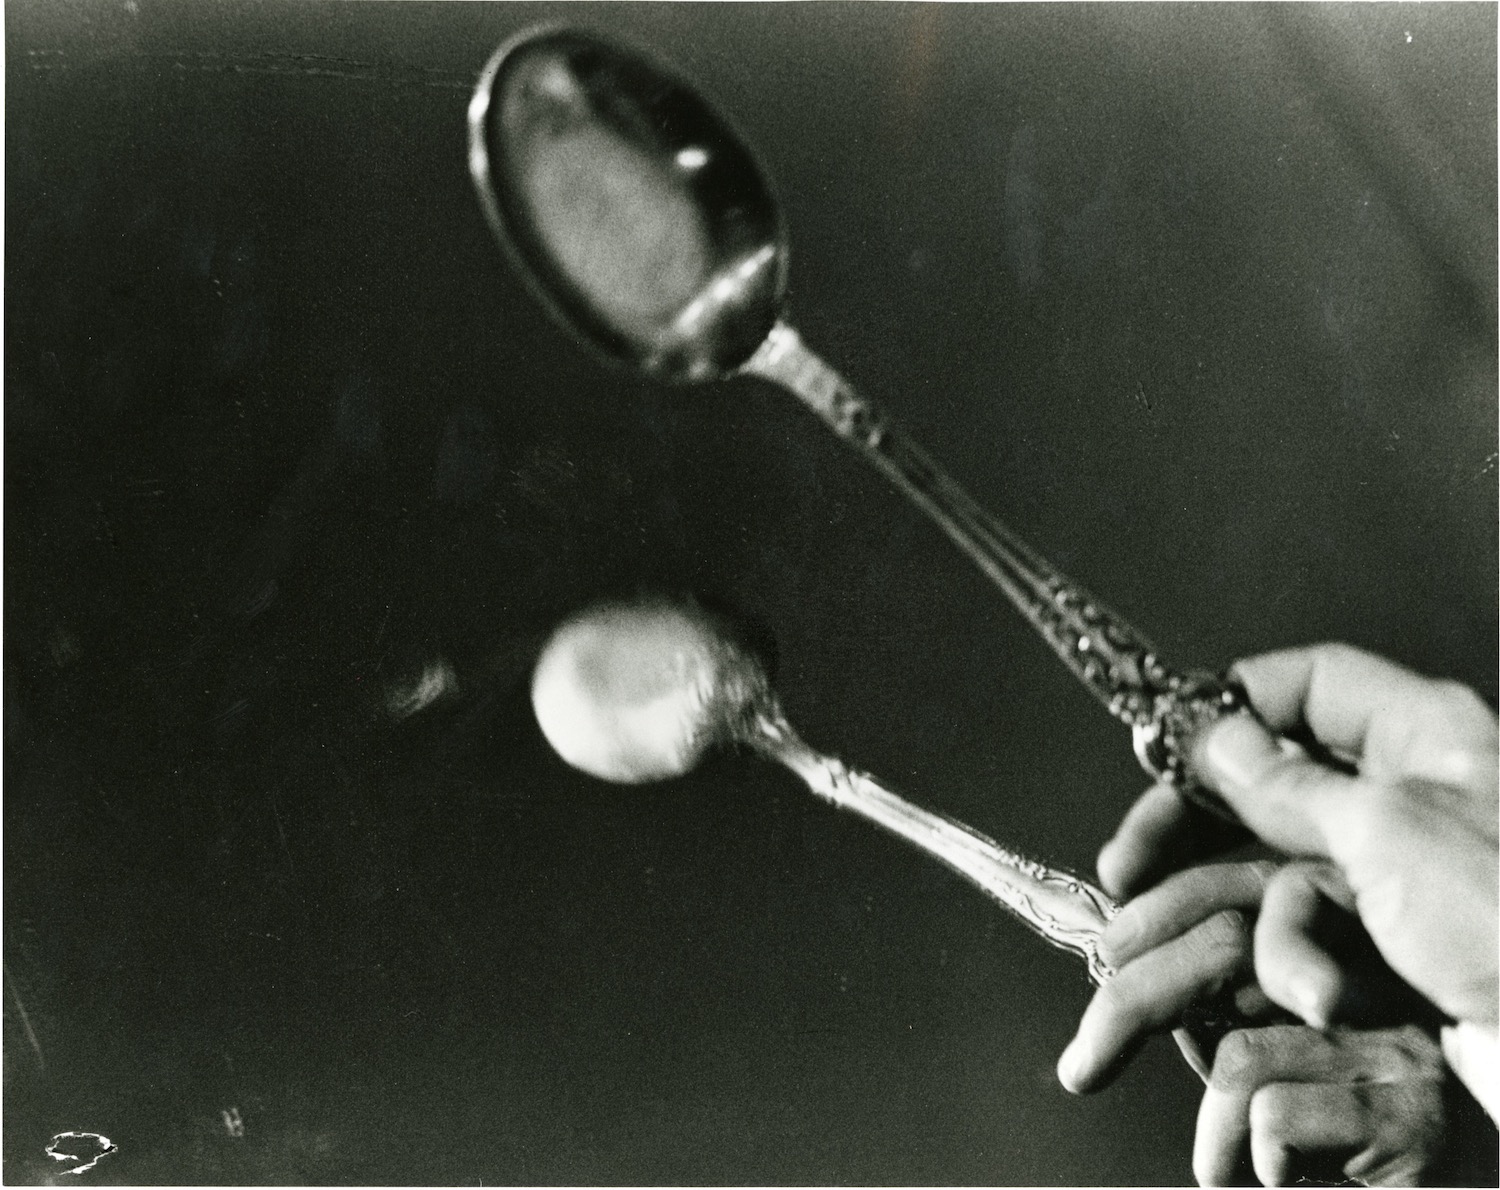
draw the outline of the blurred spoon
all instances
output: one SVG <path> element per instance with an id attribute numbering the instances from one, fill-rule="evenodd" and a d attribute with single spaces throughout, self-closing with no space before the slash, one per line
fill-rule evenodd
<path id="1" fill-rule="evenodd" d="M 532 676 L 532 703 L 541 731 L 561 758 L 574 767 L 608 782 L 636 784 L 686 775 L 714 748 L 740 745 L 791 770 L 818 796 L 897 835 L 960 874 L 1045 941 L 1084 959 L 1093 982 L 1103 985 L 1115 972 L 1099 955 L 1099 936 L 1120 908 L 1105 892 L 1076 876 L 1017 855 L 960 822 L 906 800 L 871 777 L 809 747 L 791 727 L 761 663 L 737 641 L 726 620 L 692 604 L 657 600 L 601 603 L 564 621 L 547 640 Z M 1218 1039 L 1246 1023 L 1232 989 L 1185 1012 L 1177 1041 L 1189 1063 L 1206 1080 Z"/>
<path id="2" fill-rule="evenodd" d="M 1227 817 L 1223 802 L 1190 779 L 1192 741 L 1205 724 L 1249 705 L 1239 684 L 1203 672 L 1178 673 L 1165 666 L 1148 640 L 1042 558 L 975 501 L 874 406 L 806 347 L 781 317 L 788 260 L 787 232 L 780 207 L 752 153 L 732 128 L 690 85 L 640 54 L 578 30 L 546 28 L 521 35 L 500 48 L 483 70 L 469 108 L 470 166 L 481 205 L 502 246 L 541 302 L 579 339 L 609 359 L 665 381 L 700 382 L 747 374 L 764 378 L 797 396 L 923 509 L 1005 593 L 1082 683 L 1117 717 L 1132 727 L 1136 754 L 1147 771 Z"/>
<path id="3" fill-rule="evenodd" d="M 565 762 L 593 776 L 616 783 L 635 784 L 685 776 L 715 747 L 741 745 L 794 771 L 813 793 L 902 837 L 968 879 L 1047 941 L 1084 958 L 1096 983 L 1113 973 L 1098 955 L 1098 936 L 1119 907 L 1101 890 L 1072 875 L 1017 856 L 961 823 L 915 805 L 832 757 L 813 751 L 791 728 L 761 664 L 734 640 L 720 619 L 692 604 L 649 601 L 599 604 L 559 625 L 542 651 L 532 680 L 532 702 L 542 733 Z"/>

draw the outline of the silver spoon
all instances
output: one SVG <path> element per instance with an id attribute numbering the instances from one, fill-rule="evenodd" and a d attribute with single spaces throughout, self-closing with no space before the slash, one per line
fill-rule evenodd
<path id="1" fill-rule="evenodd" d="M 1079 877 L 1020 856 L 956 820 L 924 808 L 887 789 L 874 778 L 808 746 L 792 728 L 760 662 L 734 640 L 721 619 L 692 604 L 649 600 L 598 604 L 570 618 L 554 631 L 540 654 L 532 679 L 532 702 L 541 731 L 564 762 L 597 778 L 621 784 L 638 784 L 686 775 L 714 748 L 739 745 L 790 769 L 818 796 L 897 835 L 957 872 L 1048 943 L 1084 958 L 1092 981 L 1101 985 L 1115 973 L 1099 954 L 1099 936 L 1120 908 L 1105 892 Z M 1224 1033 L 1245 1023 L 1230 994 L 1189 1010 L 1178 1044 L 1199 1075 L 1206 1078 L 1215 1044 Z"/>
<path id="2" fill-rule="evenodd" d="M 918 806 L 883 787 L 877 780 L 807 746 L 790 726 L 761 664 L 726 633 L 717 618 L 693 605 L 660 601 L 599 604 L 569 619 L 554 631 L 541 653 L 532 680 L 532 702 L 541 731 L 561 758 L 579 770 L 614 783 L 637 784 L 686 775 L 714 748 L 739 745 L 790 769 L 817 795 L 896 834 L 961 874 L 1046 940 L 1085 959 L 1092 977 L 1101 982 L 1113 972 L 1098 954 L 1098 936 L 1119 908 L 1105 893 L 1082 879 L 1018 856 L 961 823 Z"/>
<path id="3" fill-rule="evenodd" d="M 665 381 L 700 382 L 752 374 L 793 393 L 925 511 L 1010 599 L 1087 689 L 1132 730 L 1136 755 L 1149 773 L 1226 818 L 1233 813 L 1191 776 L 1193 740 L 1208 723 L 1249 706 L 1240 684 L 1208 673 L 1172 671 L 1142 634 L 1050 564 L 984 509 L 879 410 L 811 351 L 781 318 L 789 256 L 782 211 L 754 157 L 736 132 L 689 84 L 637 52 L 577 30 L 548 28 L 522 34 L 499 49 L 483 70 L 469 108 L 469 165 L 482 207 L 501 244 L 540 301 L 579 339 L 609 359 Z"/>

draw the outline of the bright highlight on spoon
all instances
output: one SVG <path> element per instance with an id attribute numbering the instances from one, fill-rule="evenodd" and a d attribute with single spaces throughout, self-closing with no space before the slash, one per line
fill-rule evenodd
<path id="1" fill-rule="evenodd" d="M 604 604 L 564 623 L 551 638 L 538 663 L 532 685 L 533 706 L 545 738 L 567 763 L 589 774 L 616 783 L 635 784 L 682 776 L 696 765 L 707 750 L 726 736 L 731 720 L 743 710 L 746 689 L 739 652 L 714 630 L 708 617 L 695 609 L 663 603 Z"/>

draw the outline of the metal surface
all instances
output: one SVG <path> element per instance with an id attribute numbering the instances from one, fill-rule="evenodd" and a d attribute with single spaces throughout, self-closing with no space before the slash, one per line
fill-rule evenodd
<path id="1" fill-rule="evenodd" d="M 586 345 L 663 380 L 710 381 L 740 373 L 768 380 L 796 396 L 928 514 L 1007 596 L 1084 686 L 1133 731 L 1136 754 L 1146 770 L 1227 819 L 1233 812 L 1190 775 L 1195 733 L 1217 717 L 1248 709 L 1242 689 L 1206 674 L 1180 675 L 1134 628 L 1032 550 L 802 342 L 778 314 L 784 298 L 787 250 L 784 220 L 754 156 L 722 116 L 675 74 L 631 49 L 583 31 L 549 27 L 520 34 L 499 48 L 481 73 L 469 108 L 470 169 L 483 211 L 508 255 L 544 305 Z M 702 260 L 672 231 L 700 216 L 708 244 Z M 560 154 L 567 157 L 568 182 L 539 192 L 533 182 Z M 657 292 L 658 276 L 682 270 L 681 294 Z"/>
<path id="2" fill-rule="evenodd" d="M 1221 799 L 1192 776 L 1191 754 L 1198 732 L 1224 715 L 1250 711 L 1247 696 L 1236 683 L 1205 673 L 1182 674 L 1163 663 L 1158 652 L 1134 627 L 1049 563 L 974 499 L 867 399 L 802 344 L 794 330 L 779 322 L 762 347 L 744 366 L 745 373 L 762 377 L 796 395 L 845 441 L 857 449 L 942 528 L 951 540 L 996 584 L 1081 684 L 1114 716 L 1131 727 L 1136 756 L 1148 773 L 1177 787 L 1187 797 L 1231 822 L 1235 815 Z"/>

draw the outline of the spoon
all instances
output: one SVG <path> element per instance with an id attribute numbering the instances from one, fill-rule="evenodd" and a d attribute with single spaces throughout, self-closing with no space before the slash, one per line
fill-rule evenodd
<path id="1" fill-rule="evenodd" d="M 741 375 L 759 376 L 796 396 L 928 514 L 1009 598 L 1086 688 L 1132 731 L 1136 755 L 1147 772 L 1224 817 L 1234 818 L 1226 804 L 1192 777 L 1192 746 L 1199 731 L 1219 717 L 1249 708 L 1245 691 L 1232 679 L 1168 668 L 1145 637 L 1040 556 L 971 497 L 873 404 L 813 353 L 783 319 L 789 240 L 780 207 L 752 153 L 730 125 L 689 84 L 639 53 L 583 32 L 550 27 L 522 34 L 500 48 L 483 69 L 469 108 L 469 162 L 481 206 L 500 243 L 537 298 L 581 341 L 611 361 L 668 382 L 706 382 Z"/>
<path id="2" fill-rule="evenodd" d="M 1048 943 L 1085 959 L 1091 980 L 1101 985 L 1115 973 L 1099 954 L 1099 936 L 1120 908 L 1106 893 L 1081 878 L 1015 854 L 964 824 L 907 800 L 871 777 L 809 747 L 791 727 L 761 663 L 735 640 L 724 620 L 690 603 L 646 600 L 598 604 L 561 623 L 544 646 L 533 674 L 531 699 L 540 729 L 557 754 L 574 768 L 613 783 L 637 784 L 685 776 L 714 748 L 739 745 L 790 770 L 817 796 L 894 833 L 960 874 Z M 1190 1009 L 1181 1045 L 1189 1061 L 1205 1079 L 1216 1040 L 1245 1021 L 1228 996 Z"/>

